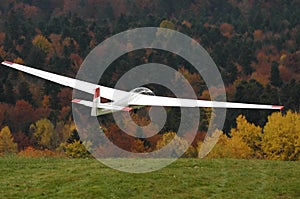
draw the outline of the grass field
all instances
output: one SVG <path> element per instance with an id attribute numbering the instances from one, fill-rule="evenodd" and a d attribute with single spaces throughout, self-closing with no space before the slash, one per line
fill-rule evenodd
<path id="1" fill-rule="evenodd" d="M 0 198 L 110 198 L 300 198 L 300 162 L 265 161 L 261 160 L 206 159 L 179 159 L 174 163 L 165 168 L 155 172 L 142 174 L 132 174 L 120 172 L 109 168 L 103 165 L 96 160 L 92 159 L 36 158 L 32 159 L 28 158 L 7 157 L 5 158 L 0 158 Z"/>

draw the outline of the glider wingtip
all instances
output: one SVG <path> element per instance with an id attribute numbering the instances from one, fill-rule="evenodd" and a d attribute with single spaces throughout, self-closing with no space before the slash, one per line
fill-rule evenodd
<path id="1" fill-rule="evenodd" d="M 125 107 L 121 110 L 129 112 L 133 109 L 129 107 Z"/>
<path id="2" fill-rule="evenodd" d="M 6 65 L 12 65 L 13 63 L 8 61 L 4 61 L 2 62 L 1 63 L 1 64 Z"/>
<path id="3" fill-rule="evenodd" d="M 274 109 L 283 110 L 284 108 L 284 106 L 273 106 Z"/>
<path id="4" fill-rule="evenodd" d="M 77 99 L 73 99 L 71 102 L 76 103 L 78 103 L 82 100 Z"/>

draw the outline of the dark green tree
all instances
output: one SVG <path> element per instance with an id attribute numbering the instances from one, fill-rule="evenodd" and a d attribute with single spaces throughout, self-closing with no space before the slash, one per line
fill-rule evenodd
<path id="1" fill-rule="evenodd" d="M 4 92 L 4 88 L 2 83 L 1 82 L 0 89 L 0 102 L 3 102 L 5 99 Z"/>
<path id="2" fill-rule="evenodd" d="M 76 141 L 80 141 L 80 138 L 76 129 L 74 130 L 73 130 L 70 136 L 67 140 L 66 143 L 70 143 L 68 144 L 73 143 Z"/>
<path id="3" fill-rule="evenodd" d="M 19 100 L 22 99 L 32 104 L 33 104 L 33 101 L 32 94 L 29 89 L 29 84 L 26 82 L 24 81 L 20 83 L 18 87 L 18 96 Z"/>
<path id="4" fill-rule="evenodd" d="M 32 46 L 32 48 L 31 48 L 29 53 L 25 60 L 26 64 L 33 66 L 40 66 L 44 64 L 45 63 L 46 53 L 44 52 L 40 49 L 36 47 Z"/>
<path id="5" fill-rule="evenodd" d="M 280 72 L 278 68 L 279 64 L 278 63 L 273 61 L 271 67 L 271 71 L 270 82 L 273 86 L 278 87 L 280 87 L 283 83 L 283 82 L 280 76 Z"/>
<path id="6" fill-rule="evenodd" d="M 252 49 L 246 44 L 244 44 L 244 45 L 240 47 L 240 51 L 239 58 L 238 62 L 240 63 L 243 69 L 243 73 L 247 75 L 251 75 L 254 70 L 251 66 L 251 63 L 254 59 L 254 54 L 253 49 Z"/>
<path id="7" fill-rule="evenodd" d="M 11 104 L 15 104 L 16 100 L 14 91 L 13 90 L 13 86 L 11 82 L 12 81 L 6 80 L 4 87 L 4 92 L 3 96 L 5 96 L 5 98 L 4 102 Z"/>
<path id="8" fill-rule="evenodd" d="M 299 80 L 298 82 L 294 79 L 293 78 L 290 82 L 282 86 L 282 87 L 280 90 L 280 99 L 281 103 L 285 106 L 285 110 L 291 109 L 292 110 L 298 112 L 300 108 L 300 84 Z"/>

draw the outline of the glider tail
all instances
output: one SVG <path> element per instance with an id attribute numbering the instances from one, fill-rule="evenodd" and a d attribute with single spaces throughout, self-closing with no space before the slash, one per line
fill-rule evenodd
<path id="1" fill-rule="evenodd" d="M 95 90 L 93 101 L 93 106 L 91 112 L 91 116 L 97 116 L 97 109 L 99 108 L 97 108 L 100 103 L 101 103 L 100 92 L 100 87 L 97 87 Z"/>

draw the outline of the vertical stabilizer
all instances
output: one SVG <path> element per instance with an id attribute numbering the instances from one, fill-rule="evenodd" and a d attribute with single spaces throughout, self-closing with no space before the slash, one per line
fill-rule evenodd
<path id="1" fill-rule="evenodd" d="M 99 104 L 101 103 L 100 94 L 100 87 L 97 87 L 95 90 L 93 102 L 93 106 L 91 112 L 91 116 L 97 116 L 98 103 Z"/>

